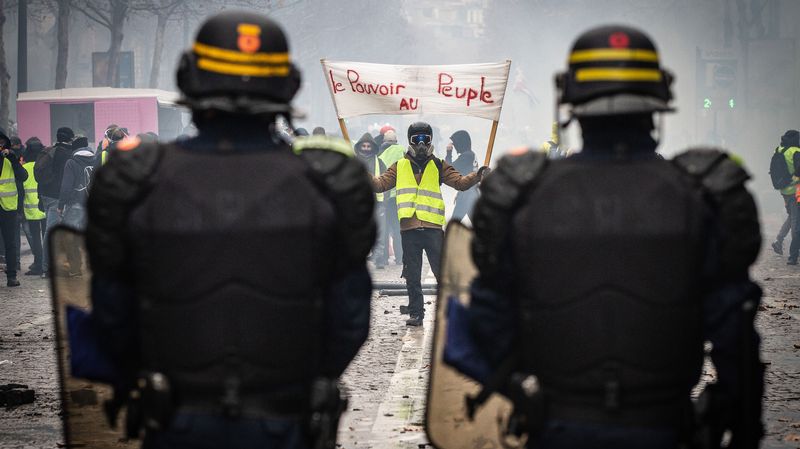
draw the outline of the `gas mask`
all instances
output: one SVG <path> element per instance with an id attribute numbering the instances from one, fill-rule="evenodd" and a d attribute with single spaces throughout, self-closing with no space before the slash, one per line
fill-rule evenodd
<path id="1" fill-rule="evenodd" d="M 409 139 L 410 143 L 408 147 L 409 152 L 415 159 L 422 160 L 426 159 L 433 154 L 434 148 L 432 142 L 432 136 L 428 134 L 414 134 Z"/>

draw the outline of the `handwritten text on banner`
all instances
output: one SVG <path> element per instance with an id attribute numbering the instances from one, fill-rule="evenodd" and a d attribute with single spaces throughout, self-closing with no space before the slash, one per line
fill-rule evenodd
<path id="1" fill-rule="evenodd" d="M 339 118 L 343 118 L 371 114 L 449 114 L 468 115 L 493 120 L 499 120 L 511 62 L 456 65 L 423 66 L 419 65 L 391 65 L 355 62 L 337 62 L 322 59 L 322 64 L 325 75 Z"/>

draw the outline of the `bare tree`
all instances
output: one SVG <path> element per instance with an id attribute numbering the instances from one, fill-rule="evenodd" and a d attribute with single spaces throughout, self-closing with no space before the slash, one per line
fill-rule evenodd
<path id="1" fill-rule="evenodd" d="M 10 94 L 9 85 L 10 77 L 8 70 L 5 50 L 4 49 L 4 40 L 3 35 L 6 19 L 5 8 L 7 7 L 5 0 L 0 0 L 0 126 L 8 133 L 9 105 L 9 98 Z"/>
<path id="2" fill-rule="evenodd" d="M 123 33 L 124 23 L 131 8 L 132 1 L 126 0 L 84 0 L 71 5 L 76 9 L 82 13 L 88 18 L 109 30 L 111 37 L 107 60 L 108 65 L 106 85 L 116 87 L 119 85 L 118 69 L 120 49 L 124 35 Z"/>
<path id="3" fill-rule="evenodd" d="M 154 88 L 158 88 L 158 79 L 161 67 L 161 62 L 164 46 L 164 37 L 167 24 L 171 17 L 180 10 L 187 14 L 192 7 L 190 0 L 147 0 L 133 8 L 137 10 L 147 11 L 155 15 L 157 19 L 153 53 L 151 67 L 149 82 L 149 87 Z"/>
<path id="4" fill-rule="evenodd" d="M 56 0 L 57 6 L 57 29 L 56 33 L 57 53 L 55 84 L 55 89 L 62 89 L 66 87 L 66 83 L 68 72 L 69 34 L 69 24 L 71 12 L 71 0 Z"/>

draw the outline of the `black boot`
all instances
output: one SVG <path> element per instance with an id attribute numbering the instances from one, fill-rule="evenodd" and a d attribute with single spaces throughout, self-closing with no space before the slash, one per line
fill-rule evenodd
<path id="1" fill-rule="evenodd" d="M 16 277 L 9 277 L 7 280 L 7 286 L 10 287 L 15 287 L 20 286 L 20 282 L 18 281 Z"/>
<path id="2" fill-rule="evenodd" d="M 408 326 L 417 327 L 422 326 L 423 322 L 423 318 L 420 316 L 412 316 L 407 320 L 406 321 L 406 325 Z"/>

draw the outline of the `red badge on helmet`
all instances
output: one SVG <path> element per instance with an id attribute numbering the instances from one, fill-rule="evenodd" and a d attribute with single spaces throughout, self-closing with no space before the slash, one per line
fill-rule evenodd
<path id="1" fill-rule="evenodd" d="M 261 30 L 258 25 L 250 24 L 239 24 L 237 28 L 238 34 L 237 44 L 240 51 L 251 54 L 257 52 L 261 46 L 261 42 L 260 38 Z"/>
<path id="2" fill-rule="evenodd" d="M 613 48 L 628 48 L 630 44 L 630 38 L 626 33 L 622 32 L 616 32 L 611 34 L 609 38 L 609 45 Z"/>

